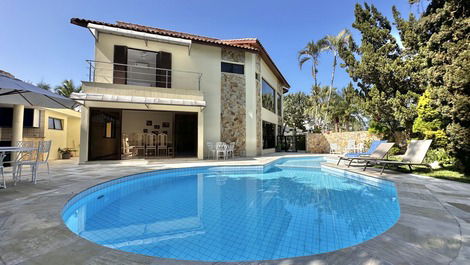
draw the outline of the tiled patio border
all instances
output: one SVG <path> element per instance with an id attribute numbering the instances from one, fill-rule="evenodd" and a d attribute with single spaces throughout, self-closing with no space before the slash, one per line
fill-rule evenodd
<path id="1" fill-rule="evenodd" d="M 470 185 L 408 174 L 385 174 L 381 176 L 374 169 L 366 171 L 366 175 L 391 180 L 396 184 L 402 214 L 396 225 L 384 233 L 359 245 L 323 254 L 270 261 L 242 262 L 210 262 L 182 261 L 145 256 L 102 247 L 79 237 L 66 228 L 61 219 L 60 214 L 66 201 L 82 190 L 105 181 L 136 173 L 161 169 L 211 165 L 263 165 L 283 156 L 272 156 L 226 162 L 190 161 L 165 161 L 139 165 L 123 164 L 104 164 L 76 165 L 56 163 L 52 166 L 52 181 L 44 180 L 35 185 L 24 183 L 0 191 L 0 264 L 183 264 L 224 264 L 265 265 L 272 264 L 283 265 L 306 264 L 312 265 L 337 264 L 470 264 Z M 350 172 L 363 173 L 359 168 L 350 168 Z M 328 167 L 345 169 L 330 163 Z"/>

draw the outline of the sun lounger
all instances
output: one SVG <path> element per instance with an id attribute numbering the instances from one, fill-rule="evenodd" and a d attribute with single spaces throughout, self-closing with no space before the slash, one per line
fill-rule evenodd
<path id="1" fill-rule="evenodd" d="M 372 142 L 369 149 L 365 152 L 355 153 L 348 153 L 343 156 L 349 157 L 353 157 L 366 156 L 370 156 L 377 147 L 382 143 L 386 143 L 388 141 L 386 140 L 376 140 Z"/>
<path id="2" fill-rule="evenodd" d="M 337 165 L 343 160 L 349 161 L 348 167 L 350 166 L 353 161 L 366 161 L 366 167 L 370 160 L 371 161 L 383 160 L 391 148 L 392 146 L 393 148 L 394 143 L 382 143 L 377 146 L 377 147 L 371 154 L 370 156 L 349 157 L 344 156 L 340 156 Z"/>
<path id="3" fill-rule="evenodd" d="M 426 166 L 431 169 L 432 169 L 430 165 L 423 162 L 427 152 L 433 140 L 412 140 L 409 145 L 403 157 L 402 161 L 377 161 L 377 164 L 382 165 L 381 175 L 387 165 L 397 165 L 395 166 L 403 165 L 407 165 L 412 172 L 412 165 L 421 165 Z"/>

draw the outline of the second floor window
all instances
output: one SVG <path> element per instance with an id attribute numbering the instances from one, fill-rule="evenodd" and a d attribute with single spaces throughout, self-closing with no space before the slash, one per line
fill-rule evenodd
<path id="1" fill-rule="evenodd" d="M 275 112 L 275 91 L 263 78 L 262 85 L 262 106 L 266 109 L 271 110 L 269 111 Z"/>
<path id="2" fill-rule="evenodd" d="M 229 73 L 244 74 L 244 65 L 240 64 L 236 64 L 224 62 L 222 62 L 221 65 L 221 71 L 224 72 Z"/>
<path id="3" fill-rule="evenodd" d="M 277 96 L 277 102 L 276 100 L 277 108 L 277 113 L 280 117 L 282 114 L 282 98 L 281 94 L 278 93 Z"/>
<path id="4" fill-rule="evenodd" d="M 124 84 L 144 86 L 157 87 L 171 88 L 172 78 L 172 66 L 171 53 L 161 51 L 159 52 L 149 51 L 129 48 L 125 46 L 120 46 L 116 45 L 114 48 L 114 60 L 113 83 L 118 84 Z"/>

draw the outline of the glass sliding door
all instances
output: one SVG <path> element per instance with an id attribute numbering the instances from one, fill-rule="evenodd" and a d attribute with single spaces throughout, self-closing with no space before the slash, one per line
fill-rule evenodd
<path id="1" fill-rule="evenodd" d="M 90 108 L 89 133 L 88 161 L 101 160 L 117 160 L 121 159 L 121 134 L 122 112 L 120 109 L 106 109 Z"/>

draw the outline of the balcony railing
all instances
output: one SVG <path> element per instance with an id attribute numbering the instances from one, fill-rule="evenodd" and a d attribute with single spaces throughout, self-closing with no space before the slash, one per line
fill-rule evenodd
<path id="1" fill-rule="evenodd" d="M 151 87 L 196 90 L 200 90 L 202 73 L 169 69 L 150 67 L 137 64 L 124 64 L 87 60 L 89 67 L 89 82 L 95 82 L 132 85 Z"/>

